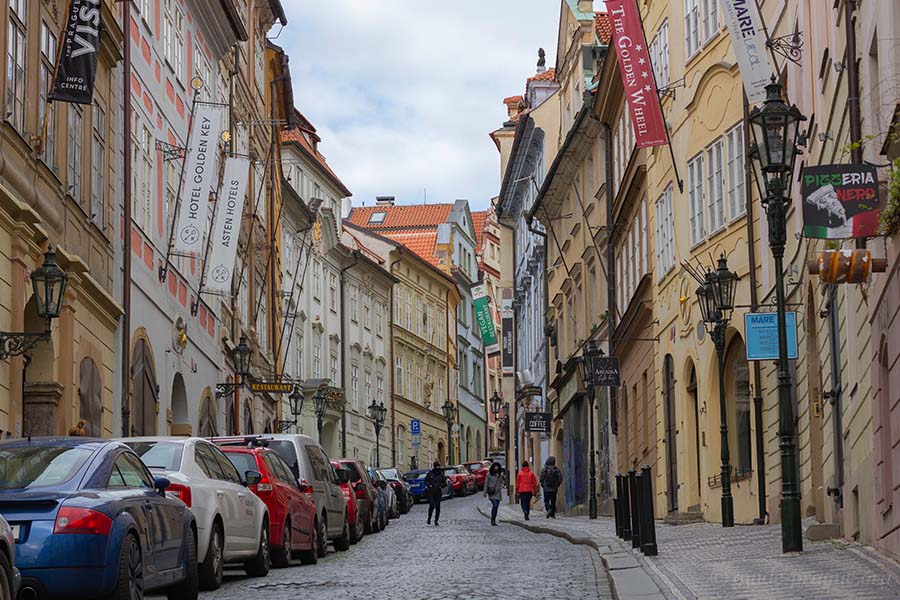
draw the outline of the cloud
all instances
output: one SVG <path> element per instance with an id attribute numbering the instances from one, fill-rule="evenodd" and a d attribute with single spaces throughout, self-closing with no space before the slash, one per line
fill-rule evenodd
<path id="1" fill-rule="evenodd" d="M 323 140 L 320 148 L 334 170 L 354 193 L 354 204 L 372 204 L 376 195 L 394 195 L 402 203 L 422 202 L 425 188 L 429 202 L 447 202 L 466 197 L 476 209 L 485 208 L 500 189 L 499 156 L 488 134 L 507 120 L 503 97 L 523 93 L 526 78 L 534 74 L 538 47 L 546 48 L 550 66 L 555 54 L 560 2 L 551 0 L 520 0 L 512 3 L 495 0 L 462 0 L 440 4 L 398 0 L 355 0 L 302 2 L 285 0 L 289 23 L 275 41 L 289 52 L 296 107 L 315 124 Z"/>

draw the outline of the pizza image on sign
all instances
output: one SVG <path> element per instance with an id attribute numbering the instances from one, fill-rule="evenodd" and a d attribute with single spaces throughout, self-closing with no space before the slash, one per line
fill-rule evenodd
<path id="1" fill-rule="evenodd" d="M 803 203 L 804 236 L 808 238 L 832 239 L 875 237 L 878 230 L 880 201 L 876 167 L 869 165 L 820 165 L 803 169 L 801 191 Z"/>

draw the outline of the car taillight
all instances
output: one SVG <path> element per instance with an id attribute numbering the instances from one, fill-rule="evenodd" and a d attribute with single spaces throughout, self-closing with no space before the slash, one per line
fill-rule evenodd
<path id="1" fill-rule="evenodd" d="M 192 497 L 191 488 L 188 486 L 172 483 L 167 489 L 167 491 L 170 495 L 179 499 L 190 508 L 192 504 Z"/>
<path id="2" fill-rule="evenodd" d="M 108 535 L 112 525 L 112 519 L 103 513 L 88 509 L 63 506 L 58 512 L 54 527 L 54 534 L 75 534 Z"/>
<path id="3" fill-rule="evenodd" d="M 260 493 L 268 493 L 273 491 L 273 485 L 264 478 L 257 486 L 257 491 Z"/>

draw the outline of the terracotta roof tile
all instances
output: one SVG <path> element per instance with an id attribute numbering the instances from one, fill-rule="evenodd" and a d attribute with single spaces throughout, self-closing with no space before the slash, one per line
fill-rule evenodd
<path id="1" fill-rule="evenodd" d="M 435 254 L 435 246 L 437 239 L 437 234 L 436 230 L 422 230 L 418 231 L 392 231 L 380 232 L 385 236 L 401 244 L 408 249 L 433 266 L 439 267 L 438 257 Z"/>
<path id="2" fill-rule="evenodd" d="M 612 29 L 610 20 L 608 14 L 604 12 L 596 12 L 594 18 L 596 34 L 602 43 L 609 44 L 612 36 Z"/>
<path id="3" fill-rule="evenodd" d="M 484 211 L 476 211 L 471 213 L 473 227 L 475 231 L 476 239 L 476 245 L 478 249 L 482 248 L 484 230 L 486 221 L 490 214 L 491 210 L 486 210 Z"/>
<path id="4" fill-rule="evenodd" d="M 503 99 L 503 103 L 507 105 L 518 105 L 523 99 L 523 95 L 515 95 Z"/>
<path id="5" fill-rule="evenodd" d="M 555 69 L 551 68 L 545 71 L 534 76 L 527 79 L 527 81 L 555 81 Z"/>
<path id="6" fill-rule="evenodd" d="M 405 205 L 383 206 L 357 207 L 352 209 L 347 220 L 357 226 L 378 231 L 384 231 L 404 229 L 416 229 L 435 228 L 446 221 L 453 207 L 453 204 L 427 204 L 425 205 Z M 372 222 L 372 214 L 384 213 L 384 218 L 380 220 L 376 218 L 376 222 Z"/>

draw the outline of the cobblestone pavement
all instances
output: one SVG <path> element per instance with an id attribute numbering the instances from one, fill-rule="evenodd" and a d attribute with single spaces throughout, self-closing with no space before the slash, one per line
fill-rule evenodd
<path id="1" fill-rule="evenodd" d="M 427 505 L 418 505 L 408 514 L 392 522 L 384 532 L 368 536 L 345 553 L 331 552 L 316 565 L 272 570 L 267 577 L 259 579 L 245 578 L 242 571 L 226 571 L 226 582 L 220 590 L 200 594 L 203 600 L 232 600 L 252 598 L 262 600 L 313 598 L 317 600 L 378 598 L 384 600 L 396 598 L 423 600 L 489 599 L 494 600 L 546 598 L 609 599 L 612 595 L 601 561 L 593 549 L 549 536 L 532 533 L 509 524 L 492 527 L 475 509 L 488 502 L 480 494 L 443 502 L 440 527 L 426 526 Z"/>

